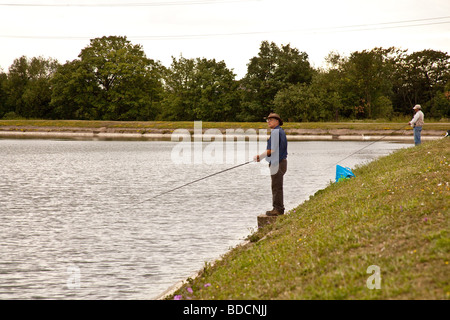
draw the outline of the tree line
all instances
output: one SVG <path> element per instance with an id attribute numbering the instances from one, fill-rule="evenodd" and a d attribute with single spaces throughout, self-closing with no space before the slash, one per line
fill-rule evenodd
<path id="1" fill-rule="evenodd" d="M 87 47 L 82 49 L 77 59 L 61 64 L 56 59 L 39 57 L 28 58 L 24 56 L 14 60 L 7 73 L 0 70 L 0 118 L 8 119 L 17 118 L 147 121 L 151 120 L 256 121 L 260 121 L 271 111 L 279 112 L 287 121 L 337 121 L 351 119 L 388 119 L 411 114 L 411 108 L 417 103 L 421 104 L 428 117 L 438 118 L 450 118 L 450 56 L 444 52 L 429 50 L 411 53 L 397 48 L 379 48 L 355 52 L 345 56 L 332 52 L 326 59 L 327 67 L 316 69 L 309 64 L 308 54 L 288 45 L 278 45 L 273 42 L 262 41 L 258 54 L 248 62 L 246 75 L 239 80 L 223 61 L 203 58 L 189 59 L 182 57 L 172 57 L 172 64 L 167 68 L 158 61 L 147 58 L 141 45 L 133 45 L 126 37 L 110 36 L 92 39 Z"/>

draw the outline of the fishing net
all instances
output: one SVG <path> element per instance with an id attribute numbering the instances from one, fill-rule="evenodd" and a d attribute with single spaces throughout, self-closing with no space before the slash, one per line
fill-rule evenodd
<path id="1" fill-rule="evenodd" d="M 336 182 L 343 180 L 348 179 L 355 176 L 351 170 L 351 169 L 347 167 L 343 167 L 339 165 L 336 165 Z"/>

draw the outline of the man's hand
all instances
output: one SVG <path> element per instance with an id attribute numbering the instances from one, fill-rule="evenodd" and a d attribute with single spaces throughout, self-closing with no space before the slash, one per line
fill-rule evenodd
<path id="1" fill-rule="evenodd" d="M 253 157 L 254 161 L 259 162 L 263 159 L 267 157 L 270 157 L 272 153 L 272 150 L 269 149 L 267 150 L 260 155 L 257 155 Z"/>

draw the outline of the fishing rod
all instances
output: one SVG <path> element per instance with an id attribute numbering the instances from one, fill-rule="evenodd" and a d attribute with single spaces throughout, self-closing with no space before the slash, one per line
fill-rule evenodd
<path id="1" fill-rule="evenodd" d="M 375 143 L 380 141 L 386 137 L 388 136 L 388 134 L 385 135 L 380 138 L 381 139 L 376 140 L 360 149 L 352 153 L 331 166 L 332 167 L 349 158 L 355 154 L 367 148 Z M 389 134 L 390 135 L 398 131 L 402 130 L 408 126 L 409 126 L 409 124 L 407 125 L 402 125 L 402 127 L 393 131 Z"/>
<path id="2" fill-rule="evenodd" d="M 241 164 L 237 165 L 209 175 L 195 180 L 177 187 L 166 191 L 149 198 L 146 199 L 140 202 L 136 203 L 136 205 L 149 201 L 161 196 L 177 190 L 187 186 L 206 179 L 219 174 L 229 171 L 248 164 L 254 162 L 254 160 L 252 160 Z"/>

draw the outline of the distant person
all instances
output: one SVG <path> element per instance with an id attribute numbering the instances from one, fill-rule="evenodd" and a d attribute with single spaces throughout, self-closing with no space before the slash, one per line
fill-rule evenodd
<path id="1" fill-rule="evenodd" d="M 414 141 L 416 146 L 421 144 L 421 134 L 422 128 L 424 124 L 424 114 L 421 110 L 421 107 L 418 103 L 417 105 L 415 105 L 413 109 L 415 113 L 414 117 L 413 118 L 409 123 L 414 129 Z"/>
<path id="2" fill-rule="evenodd" d="M 287 170 L 287 140 L 285 132 L 281 127 L 283 122 L 279 115 L 275 113 L 270 113 L 267 119 L 268 126 L 271 130 L 270 138 L 268 140 L 266 150 L 260 155 L 255 156 L 254 160 L 258 162 L 265 158 L 269 163 L 271 178 L 272 200 L 273 208 L 271 211 L 267 211 L 265 215 L 272 216 L 284 215 L 284 209 L 285 211 L 283 193 L 283 177 Z"/>

